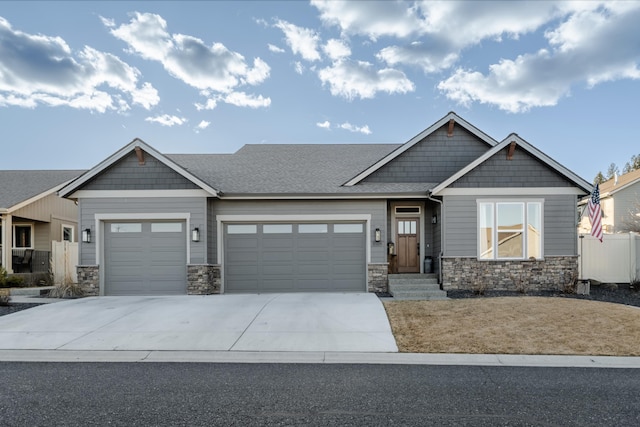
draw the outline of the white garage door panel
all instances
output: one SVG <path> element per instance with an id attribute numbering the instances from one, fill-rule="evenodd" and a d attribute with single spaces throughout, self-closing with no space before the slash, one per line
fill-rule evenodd
<path id="1" fill-rule="evenodd" d="M 366 237 L 364 231 L 364 223 L 285 224 L 256 224 L 224 225 L 224 274 L 225 292 L 283 292 L 326 291 L 354 291 L 361 292 L 366 289 Z"/>
<path id="2" fill-rule="evenodd" d="M 168 221 L 139 221 L 118 223 L 106 222 L 104 226 L 105 234 L 104 248 L 105 268 L 105 295 L 165 295 L 186 294 L 186 228 L 184 222 Z"/>

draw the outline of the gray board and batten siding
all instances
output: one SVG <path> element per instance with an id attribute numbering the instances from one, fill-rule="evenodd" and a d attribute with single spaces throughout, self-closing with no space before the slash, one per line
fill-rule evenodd
<path id="1" fill-rule="evenodd" d="M 453 136 L 449 137 L 446 124 L 364 179 L 364 183 L 379 183 L 383 182 L 394 183 L 420 182 L 427 183 L 440 183 L 469 164 L 487 151 L 491 146 L 460 126 L 455 127 Z"/>
<path id="2" fill-rule="evenodd" d="M 453 257 L 477 257 L 478 211 L 477 203 L 478 199 L 511 200 L 523 200 L 523 197 L 505 196 L 444 196 L 444 207 L 446 246 L 444 256 Z M 543 199 L 543 226 L 544 234 L 543 241 L 544 245 L 543 256 L 569 256 L 577 254 L 576 196 L 571 194 L 565 195 L 541 195 L 528 195 L 525 199 Z"/>

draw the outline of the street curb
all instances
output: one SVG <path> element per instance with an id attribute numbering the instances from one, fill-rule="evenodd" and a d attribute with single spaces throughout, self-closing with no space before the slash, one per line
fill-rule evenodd
<path id="1" fill-rule="evenodd" d="M 551 367 L 574 368 L 615 368 L 640 369 L 640 357 L 592 356 L 530 355 L 464 354 L 375 353 L 339 352 L 254 352 L 232 351 L 151 351 L 138 350 L 130 351 L 87 351 L 65 350 L 0 350 L 0 361 L 5 362 L 107 362 L 180 363 L 279 363 L 326 364 L 390 364 L 446 366 L 491 366 L 514 367 Z"/>

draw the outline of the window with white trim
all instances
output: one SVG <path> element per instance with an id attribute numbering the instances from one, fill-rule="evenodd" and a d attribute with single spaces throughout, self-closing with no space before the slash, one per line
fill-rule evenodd
<path id="1" fill-rule="evenodd" d="M 502 201 L 490 202 L 478 202 L 478 258 L 482 260 L 489 260 L 542 258 L 542 203 L 538 201 Z"/>
<path id="2" fill-rule="evenodd" d="M 63 224 L 62 227 L 62 239 L 63 241 L 74 242 L 74 227 L 70 225 Z"/>
<path id="3" fill-rule="evenodd" d="M 13 247 L 19 249 L 24 249 L 33 248 L 33 224 L 15 224 L 13 227 Z"/>

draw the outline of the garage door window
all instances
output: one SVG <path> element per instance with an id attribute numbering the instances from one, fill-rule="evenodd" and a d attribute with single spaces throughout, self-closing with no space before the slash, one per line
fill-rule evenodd
<path id="1" fill-rule="evenodd" d="M 154 232 L 182 232 L 182 223 L 152 223 L 151 226 L 151 231 Z"/>
<path id="2" fill-rule="evenodd" d="M 257 232 L 257 225 L 253 224 L 238 224 L 236 225 L 228 225 L 227 228 L 227 233 L 230 234 L 256 234 Z"/>
<path id="3" fill-rule="evenodd" d="M 292 224 L 266 224 L 264 225 L 263 226 L 263 233 L 266 234 L 291 234 L 292 232 Z"/>
<path id="4" fill-rule="evenodd" d="M 298 229 L 299 233 L 327 233 L 328 231 L 328 224 L 300 224 Z"/>
<path id="5" fill-rule="evenodd" d="M 362 233 L 363 231 L 363 224 L 358 223 L 358 224 L 353 223 L 355 224 L 334 224 L 334 232 L 337 233 Z"/>
<path id="6" fill-rule="evenodd" d="M 142 223 L 111 223 L 110 228 L 112 233 L 138 233 L 142 232 Z"/>

